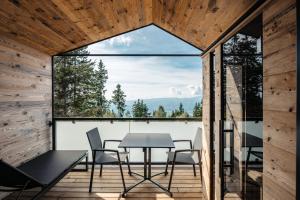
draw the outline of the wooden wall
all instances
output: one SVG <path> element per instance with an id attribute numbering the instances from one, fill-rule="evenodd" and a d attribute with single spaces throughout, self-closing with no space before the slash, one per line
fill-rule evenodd
<path id="1" fill-rule="evenodd" d="M 220 144 L 219 133 L 220 131 L 219 122 L 221 119 L 221 46 L 219 46 L 215 48 L 215 121 L 214 126 L 215 136 L 215 166 L 214 164 L 215 170 L 215 200 L 219 200 L 221 195 L 221 180 L 219 171 L 220 161 L 219 163 L 220 158 L 219 151 Z"/>
<path id="2" fill-rule="evenodd" d="M 263 9 L 263 52 L 264 56 L 263 63 L 263 104 L 264 126 L 263 130 L 264 146 L 263 196 L 266 200 L 296 199 L 296 93 L 296 0 L 275 0 L 269 2 L 267 6 Z M 204 147 L 203 151 L 208 151 L 209 136 L 209 89 L 209 78 L 204 76 L 209 76 L 209 57 L 207 53 L 203 58 L 203 122 L 204 132 L 203 137 Z M 215 107 L 215 119 L 216 123 L 220 117 L 220 83 L 219 79 L 220 75 L 220 46 L 215 48 L 216 61 L 215 86 L 216 84 L 215 93 L 216 98 Z M 220 195 L 219 162 L 218 152 L 219 140 L 216 136 L 215 179 L 215 199 L 219 199 Z M 207 179 L 209 167 L 209 154 L 205 154 L 203 162 L 204 180 L 204 193 L 208 194 L 210 188 L 207 186 L 210 180 Z M 219 131 L 217 122 L 215 125 L 215 132 L 217 137 Z"/>
<path id="3" fill-rule="evenodd" d="M 211 181 L 210 175 L 211 173 L 210 168 L 211 164 L 210 159 L 210 150 L 211 152 L 210 145 L 210 131 L 211 133 L 210 122 L 211 117 L 210 114 L 210 89 L 211 91 L 210 84 L 210 58 L 209 54 L 207 54 L 202 58 L 203 68 L 203 117 L 202 122 L 203 120 L 202 141 L 202 160 L 203 182 L 203 193 L 207 199 L 210 199 Z"/>
<path id="4" fill-rule="evenodd" d="M 0 35 L 0 124 L 0 158 L 14 165 L 17 165 L 51 148 L 51 132 L 47 123 L 51 118 L 51 57 L 13 41 L 5 37 Z"/>
<path id="5" fill-rule="evenodd" d="M 214 163 L 211 163 L 210 146 L 210 136 L 211 132 L 210 121 L 211 118 L 210 113 L 210 100 L 211 102 L 210 92 L 211 88 L 210 87 L 210 57 L 209 52 L 202 57 L 203 69 L 203 135 L 202 139 L 203 143 L 203 156 L 202 160 L 203 164 L 203 192 L 206 198 L 206 199 L 210 199 L 210 193 L 212 189 L 210 186 L 212 181 L 210 171 L 210 166 Z M 217 152 L 219 151 L 219 140 L 218 136 L 219 132 L 219 122 L 221 115 L 220 111 L 221 95 L 221 84 L 220 80 L 221 66 L 221 47 L 219 46 L 214 49 L 215 59 L 215 114 L 214 112 L 215 118 L 214 126 L 215 140 L 215 150 L 216 154 L 214 166 L 215 170 L 215 178 L 214 176 L 215 187 L 214 188 L 215 194 L 213 194 L 215 199 L 219 199 L 221 190 L 220 185 L 221 180 L 219 176 L 219 156 Z"/>
<path id="6" fill-rule="evenodd" d="M 263 102 L 264 127 L 263 131 L 264 139 L 264 165 L 263 188 L 263 193 L 264 199 L 283 199 L 287 200 L 291 199 L 295 199 L 296 185 L 295 177 L 296 173 L 296 157 L 295 153 L 296 145 L 296 45 L 296 7 L 295 9 L 296 0 L 274 0 L 264 9 L 263 16 L 263 40 L 264 68 L 263 73 L 264 77 Z"/>

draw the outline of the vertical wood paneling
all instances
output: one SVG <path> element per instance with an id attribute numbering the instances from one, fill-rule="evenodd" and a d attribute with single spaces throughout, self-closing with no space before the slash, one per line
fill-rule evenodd
<path id="1" fill-rule="evenodd" d="M 208 199 L 210 199 L 210 189 L 211 191 L 210 185 L 212 180 L 210 180 L 210 172 L 211 174 L 210 167 L 211 166 L 210 159 L 210 131 L 211 133 L 210 126 L 210 99 L 211 101 L 210 92 L 211 91 L 210 84 L 210 58 L 209 54 L 207 54 L 202 58 L 203 68 L 203 120 L 202 140 L 203 144 L 202 159 L 203 167 L 202 165 L 203 171 L 203 192 L 204 196 Z"/>
<path id="2" fill-rule="evenodd" d="M 51 117 L 51 57 L 18 43 L 3 36 L 0 36 L 0 116 L 0 158 L 14 165 L 17 165 L 33 157 L 50 149 L 51 147 L 51 131 L 47 124 Z"/>
<path id="3" fill-rule="evenodd" d="M 219 163 L 220 157 L 220 153 L 219 155 L 220 147 L 220 142 L 219 133 L 220 131 L 219 122 L 221 119 L 221 66 L 221 46 L 219 46 L 215 48 L 215 126 L 214 128 L 216 137 L 215 138 L 215 189 L 215 200 L 219 200 L 221 196 L 221 179 L 219 171 L 220 167 L 220 161 Z"/>
<path id="4" fill-rule="evenodd" d="M 296 183 L 295 179 L 296 171 L 296 157 L 295 153 L 296 143 L 296 68 L 296 17 L 295 0 L 277 0 L 272 2 L 263 10 L 263 26 L 264 72 L 264 88 L 263 93 L 264 102 L 263 106 L 264 114 L 264 166 L 263 193 L 264 199 L 273 199 L 277 200 L 284 199 L 295 199 Z"/>

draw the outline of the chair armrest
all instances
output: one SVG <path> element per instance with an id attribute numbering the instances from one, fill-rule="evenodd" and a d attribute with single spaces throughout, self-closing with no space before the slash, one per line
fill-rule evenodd
<path id="1" fill-rule="evenodd" d="M 110 152 L 118 154 L 117 155 L 118 161 L 121 162 L 120 159 L 119 151 L 118 150 L 108 149 L 94 149 L 93 151 L 92 149 L 93 155 L 93 163 L 94 165 L 96 153 L 97 151 L 102 152 Z"/>
<path id="2" fill-rule="evenodd" d="M 199 161 L 200 163 L 201 158 L 201 154 L 200 150 L 196 149 L 184 149 L 180 150 L 175 150 L 175 152 L 173 153 L 175 153 L 173 158 L 173 162 L 177 161 L 176 160 L 176 157 L 178 153 L 189 152 L 197 152 L 198 153 Z"/>
<path id="3" fill-rule="evenodd" d="M 183 149 L 181 150 L 175 150 L 175 156 L 177 153 L 188 152 L 199 152 L 200 154 L 200 150 L 196 149 Z"/>
<path id="4" fill-rule="evenodd" d="M 190 140 L 173 140 L 174 143 L 179 142 L 188 142 L 190 145 L 191 150 L 192 148 L 192 141 Z"/>
<path id="5" fill-rule="evenodd" d="M 104 140 L 103 142 L 103 146 L 106 142 L 122 142 L 122 140 Z"/>
<path id="6" fill-rule="evenodd" d="M 119 151 L 118 150 L 108 149 L 95 149 L 91 151 L 96 152 L 98 151 L 101 152 L 111 152 L 119 154 Z"/>
<path id="7" fill-rule="evenodd" d="M 116 142 L 120 143 L 123 141 L 121 140 L 112 140 L 108 139 L 110 140 L 104 140 L 103 143 L 103 149 L 105 149 L 106 143 L 109 142 Z M 128 149 L 124 148 L 125 152 L 127 152 L 127 150 Z"/>

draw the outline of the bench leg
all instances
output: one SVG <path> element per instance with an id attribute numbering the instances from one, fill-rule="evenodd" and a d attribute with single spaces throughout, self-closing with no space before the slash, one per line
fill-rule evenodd
<path id="1" fill-rule="evenodd" d="M 16 200 L 19 200 L 22 194 L 26 188 L 27 186 L 30 182 L 30 180 L 28 180 L 23 187 L 22 190 L 21 190 L 16 198 Z"/>

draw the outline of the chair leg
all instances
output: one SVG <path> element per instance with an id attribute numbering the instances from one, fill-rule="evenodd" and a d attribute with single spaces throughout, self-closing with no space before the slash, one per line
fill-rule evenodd
<path id="1" fill-rule="evenodd" d="M 89 192 L 93 192 L 92 191 L 93 178 L 94 174 L 95 160 L 95 154 L 97 153 L 93 153 L 94 155 L 93 156 L 93 160 L 91 173 L 90 182 L 89 188 Z"/>
<path id="2" fill-rule="evenodd" d="M 168 188 L 169 193 L 170 191 L 172 182 L 173 174 L 175 166 L 175 161 L 172 162 L 172 167 L 170 177 Z"/>
<path id="3" fill-rule="evenodd" d="M 203 183 L 202 180 L 202 163 L 200 161 L 199 164 L 200 173 L 201 185 Z"/>
<path id="4" fill-rule="evenodd" d="M 196 173 L 195 164 L 193 164 L 193 168 L 194 176 L 196 176 Z"/>
<path id="5" fill-rule="evenodd" d="M 123 184 L 124 191 L 126 191 L 126 187 L 123 173 L 122 166 L 121 162 L 119 162 L 119 166 L 122 180 L 122 184 Z"/>
<path id="6" fill-rule="evenodd" d="M 166 177 L 168 173 L 168 169 L 169 159 L 167 159 L 165 170 L 165 175 Z"/>
<path id="7" fill-rule="evenodd" d="M 103 164 L 101 164 L 100 167 L 100 173 L 99 175 L 101 178 L 103 169 Z"/>
<path id="8" fill-rule="evenodd" d="M 198 163 L 200 171 L 200 173 L 201 185 L 203 182 L 202 178 L 203 180 L 202 173 L 202 152 L 198 151 L 198 160 L 199 158 Z"/>

